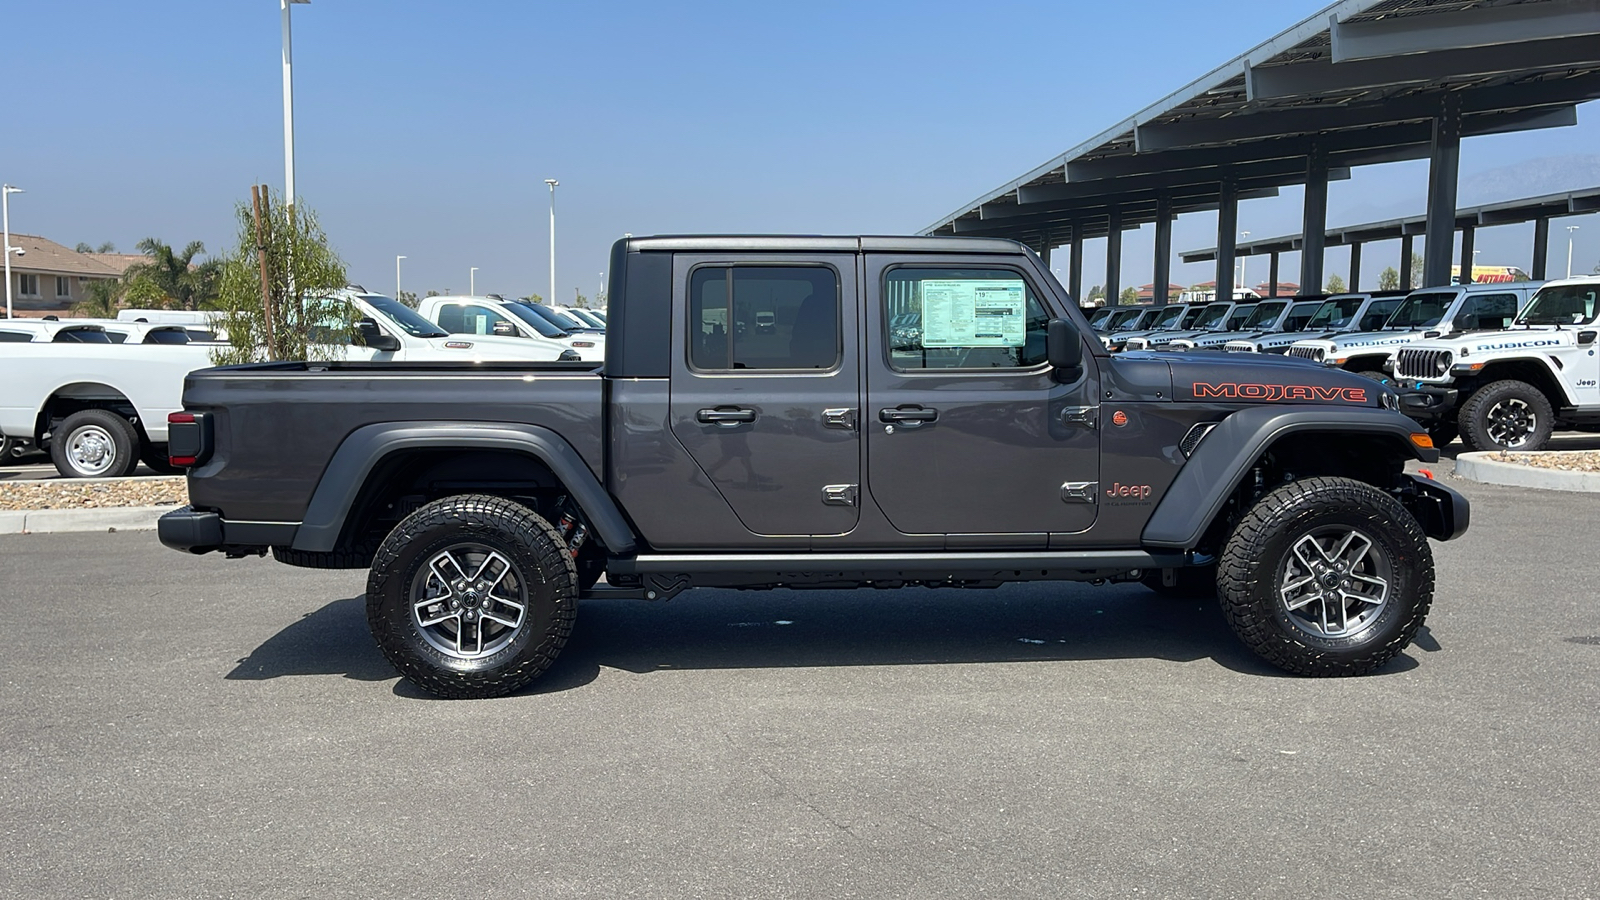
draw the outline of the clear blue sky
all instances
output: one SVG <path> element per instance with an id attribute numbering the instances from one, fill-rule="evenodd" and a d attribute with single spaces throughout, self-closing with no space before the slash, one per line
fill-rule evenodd
<path id="1" fill-rule="evenodd" d="M 478 266 L 479 292 L 547 293 L 547 177 L 559 178 L 558 296 L 594 295 L 611 241 L 625 233 L 700 232 L 909 233 L 1101 130 L 1325 5 L 1319 0 L 1238 0 L 1225 4 L 1183 2 L 591 3 L 318 0 L 294 8 L 298 190 L 316 210 L 357 281 L 392 292 L 395 254 L 404 254 L 406 289 L 466 292 L 469 266 Z M 13 199 L 13 228 L 66 243 L 113 241 L 124 251 L 148 235 L 179 245 L 198 237 L 217 253 L 233 243 L 232 207 L 258 181 L 282 188 L 279 13 L 276 0 L 123 2 L 11 3 L 4 14 L 10 94 L 0 158 L 0 178 L 29 190 Z M 1416 163 L 1376 168 L 1332 189 L 1332 216 L 1420 211 L 1425 177 Z M 1600 136 L 1586 109 L 1577 128 L 1468 142 L 1464 174 L 1539 157 L 1588 153 Z M 1243 204 L 1240 225 L 1260 235 L 1298 229 L 1298 195 L 1288 190 L 1282 199 Z M 1481 262 L 1527 263 L 1526 237 L 1511 228 L 1480 233 Z M 1148 230 L 1128 239 L 1124 284 L 1149 281 Z M 1179 249 L 1215 243 L 1214 216 L 1182 219 L 1174 240 Z M 1580 231 L 1578 259 L 1586 272 L 1600 254 L 1600 219 Z M 1176 270 L 1178 281 L 1203 280 L 1205 266 Z M 1087 280 L 1104 277 L 1091 244 Z"/>

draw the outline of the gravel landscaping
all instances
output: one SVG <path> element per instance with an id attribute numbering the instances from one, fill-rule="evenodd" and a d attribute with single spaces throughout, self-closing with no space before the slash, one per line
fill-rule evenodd
<path id="1" fill-rule="evenodd" d="M 99 481 L 58 480 L 0 483 L 0 511 L 25 511 L 163 506 L 177 506 L 187 502 L 185 478 L 179 476 Z"/>
<path id="2" fill-rule="evenodd" d="M 1600 473 L 1600 451 L 1544 451 L 1535 453 L 1502 452 L 1491 457 L 1498 461 L 1541 468 L 1566 471 Z"/>

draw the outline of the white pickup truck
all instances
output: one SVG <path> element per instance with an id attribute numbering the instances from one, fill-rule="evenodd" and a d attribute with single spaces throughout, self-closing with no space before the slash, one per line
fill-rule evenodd
<path id="1" fill-rule="evenodd" d="M 209 344 L 141 344 L 112 342 L 106 332 L 112 325 L 65 321 L 40 324 L 0 321 L 0 331 L 11 329 L 27 337 L 0 347 L 0 434 L 47 449 L 58 471 L 65 477 L 121 477 L 132 473 L 141 460 L 156 471 L 170 471 L 166 458 L 167 413 L 180 410 L 184 378 L 189 372 L 212 365 Z M 400 362 L 578 361 L 577 354 L 551 342 L 534 343 L 516 337 L 451 335 L 390 297 L 344 290 L 335 296 L 353 305 L 358 313 L 356 335 L 334 355 L 355 361 Z"/>
<path id="2" fill-rule="evenodd" d="M 1600 312 L 1600 278 L 1586 277 L 1547 282 L 1506 330 L 1416 341 L 1397 351 L 1392 374 L 1402 394 L 1402 411 L 1425 423 L 1436 436 L 1460 433 L 1465 443 L 1474 450 L 1542 450 L 1557 426 L 1600 431 L 1600 327 L 1596 327 Z"/>
<path id="3" fill-rule="evenodd" d="M 434 296 L 421 299 L 417 312 L 440 328 L 453 334 L 476 339 L 480 336 L 495 336 L 500 340 L 520 341 L 529 346 L 552 347 L 556 352 L 573 351 L 583 361 L 603 361 L 605 353 L 605 334 L 597 332 L 575 332 L 540 314 L 540 310 L 521 301 L 475 296 Z"/>

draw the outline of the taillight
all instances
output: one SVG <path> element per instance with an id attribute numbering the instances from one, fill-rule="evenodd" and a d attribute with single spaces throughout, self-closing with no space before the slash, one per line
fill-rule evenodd
<path id="1" fill-rule="evenodd" d="M 168 413 L 168 461 L 174 467 L 194 467 L 209 457 L 211 441 L 209 415 L 204 413 L 180 412 Z"/>

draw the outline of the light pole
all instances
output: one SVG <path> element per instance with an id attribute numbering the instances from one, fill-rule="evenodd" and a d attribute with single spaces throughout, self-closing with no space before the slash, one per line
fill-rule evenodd
<path id="1" fill-rule="evenodd" d="M 311 0 L 280 0 L 282 29 L 282 64 L 284 120 L 285 168 L 285 204 L 292 205 L 296 202 L 295 182 L 293 120 L 292 52 L 290 4 L 308 4 Z"/>
<path id="2" fill-rule="evenodd" d="M 22 189 L 6 184 L 0 190 L 0 218 L 3 222 L 4 268 L 6 283 L 5 293 L 6 301 L 6 319 L 13 318 L 13 281 L 11 267 L 11 256 L 15 253 L 21 253 L 21 248 L 10 245 L 9 234 L 9 196 L 14 193 L 23 193 Z"/>
<path id="3" fill-rule="evenodd" d="M 1247 265 L 1247 256 L 1240 255 L 1239 259 L 1240 263 L 1240 275 L 1237 287 L 1242 288 L 1248 288 L 1246 271 Z M 1241 231 L 1241 242 L 1247 241 L 1251 233 L 1248 231 Z"/>
<path id="4" fill-rule="evenodd" d="M 396 293 L 395 297 L 396 301 L 404 302 L 401 299 L 401 261 L 409 257 L 402 255 L 396 255 Z"/>
<path id="5" fill-rule="evenodd" d="M 1581 227 L 1577 225 L 1570 225 L 1566 227 L 1569 235 L 1569 243 L 1567 264 L 1566 277 L 1571 279 L 1572 275 L 1573 243 L 1573 233 Z"/>
<path id="6" fill-rule="evenodd" d="M 475 285 L 475 274 L 479 267 L 470 267 L 469 276 L 469 296 L 476 296 Z"/>
<path id="7" fill-rule="evenodd" d="M 550 305 L 556 305 L 555 291 L 556 289 L 555 256 L 556 239 L 555 234 L 555 189 L 559 183 L 556 179 L 546 179 L 545 183 L 549 186 L 550 194 L 550 278 L 549 297 L 545 302 Z"/>

